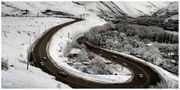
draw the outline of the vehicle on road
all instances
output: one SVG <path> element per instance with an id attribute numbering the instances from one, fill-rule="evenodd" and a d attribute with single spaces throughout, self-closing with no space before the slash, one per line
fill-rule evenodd
<path id="1" fill-rule="evenodd" d="M 47 57 L 43 57 L 43 61 L 47 61 Z"/>
<path id="2" fill-rule="evenodd" d="M 144 75 L 143 74 L 139 74 L 138 77 L 139 79 L 143 79 Z"/>
<path id="3" fill-rule="evenodd" d="M 117 56 L 112 55 L 114 56 L 110 57 L 113 59 L 117 59 Z"/>
<path id="4" fill-rule="evenodd" d="M 112 61 L 106 60 L 104 60 L 104 63 L 107 64 L 112 64 Z"/>
<path id="5" fill-rule="evenodd" d="M 69 75 L 64 71 L 60 70 L 58 73 L 58 75 L 62 76 L 63 77 L 67 77 Z"/>
<path id="6" fill-rule="evenodd" d="M 100 53 L 97 55 L 102 56 L 102 54 Z"/>
<path id="7" fill-rule="evenodd" d="M 114 83 L 114 85 L 120 85 L 120 83 Z"/>
<path id="8" fill-rule="evenodd" d="M 98 51 L 101 53 L 103 53 L 103 51 Z"/>
<path id="9" fill-rule="evenodd" d="M 127 67 L 128 66 L 127 63 L 123 63 L 123 66 Z"/>
<path id="10" fill-rule="evenodd" d="M 44 62 L 40 62 L 40 65 L 43 66 L 45 65 Z"/>

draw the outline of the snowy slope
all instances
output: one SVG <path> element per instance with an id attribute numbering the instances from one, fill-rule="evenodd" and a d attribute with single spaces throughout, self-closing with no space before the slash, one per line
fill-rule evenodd
<path id="1" fill-rule="evenodd" d="M 86 5 L 88 9 L 92 11 L 93 9 L 95 13 L 96 12 L 100 12 L 100 8 L 101 9 L 105 11 L 111 12 L 111 10 L 103 4 L 103 3 L 107 4 L 110 8 L 111 7 L 112 10 L 117 11 L 115 8 L 112 7 L 115 7 L 116 4 L 117 8 L 123 13 L 124 13 L 129 16 L 134 17 L 140 16 L 143 15 L 152 15 L 152 14 L 160 9 L 164 8 L 165 7 L 169 4 L 169 2 L 165 2 L 149 1 L 143 1 L 145 2 L 139 1 L 130 1 L 132 2 L 128 1 L 115 1 L 111 2 L 102 2 L 104 3 L 98 2 L 79 2 L 85 5 L 85 7 Z M 115 5 L 111 4 L 114 3 Z"/>
<path id="2" fill-rule="evenodd" d="M 162 9 L 166 9 L 168 11 L 178 10 L 179 6 L 178 8 L 179 4 L 179 2 L 174 2 L 176 1 L 172 2 L 171 2 L 164 8 Z"/>
<path id="3" fill-rule="evenodd" d="M 26 64 L 21 63 L 14 61 L 13 66 L 14 64 L 14 68 L 9 68 L 9 70 L 7 71 L 2 71 L 2 80 L 1 78 L 2 84 L 2 88 L 57 88 L 58 84 L 61 88 L 70 88 L 69 86 L 57 81 L 56 81 L 54 76 L 51 76 L 43 72 L 39 69 L 34 67 L 30 67 L 30 70 L 27 70 L 26 68 Z"/>
<path id="4" fill-rule="evenodd" d="M 76 38 L 83 34 L 83 33 L 88 31 L 91 27 L 104 24 L 106 22 L 97 16 L 100 12 L 98 7 L 105 11 L 111 11 L 105 6 L 99 2 L 87 2 L 82 4 L 84 5 L 79 5 L 72 2 L 30 2 L 32 1 L 24 2 L 11 2 L 2 2 L 2 8 L 1 12 L 2 16 L 6 15 L 15 16 L 28 16 L 26 17 L 2 17 L 2 28 L 1 32 L 2 42 L 2 51 L 1 51 L 3 59 L 8 60 L 8 64 L 14 66 L 8 68 L 10 69 L 6 71 L 2 70 L 2 88 L 10 88 L 14 87 L 23 88 L 21 87 L 32 88 L 39 87 L 56 88 L 59 83 L 61 88 L 70 88 L 70 87 L 53 79 L 55 78 L 43 72 L 38 68 L 30 66 L 30 70 L 26 71 L 27 52 L 28 48 L 32 42 L 36 40 L 43 32 L 53 26 L 67 22 L 73 19 L 69 19 L 46 17 L 27 17 L 30 16 L 46 16 L 40 12 L 42 12 L 48 9 L 58 11 L 69 13 L 73 15 L 78 17 L 84 14 L 85 21 L 75 24 L 70 27 L 64 28 L 65 32 L 63 33 L 64 38 L 58 39 L 52 39 L 50 47 L 50 52 L 51 56 L 55 59 L 59 60 L 57 55 L 64 53 L 57 53 L 57 48 L 61 47 L 57 44 L 64 42 L 61 46 L 65 48 L 67 46 L 67 42 L 72 41 L 67 38 L 67 33 L 70 32 L 70 38 Z M 150 14 L 155 11 L 166 6 L 168 4 L 165 2 L 153 2 L 153 5 L 148 2 L 135 3 L 131 2 L 114 2 L 120 9 L 120 11 L 130 16 L 136 17 L 137 16 L 146 14 Z M 58 32 L 53 38 L 57 38 L 62 32 Z M 54 45 L 53 48 L 51 45 Z"/>
<path id="5" fill-rule="evenodd" d="M 31 12 L 27 15 L 30 16 L 35 16 L 39 15 L 42 16 L 42 13 L 41 12 L 46 10 L 48 9 L 58 11 L 60 11 L 73 14 L 73 15 L 77 16 L 82 14 L 82 12 L 86 12 L 83 6 L 77 5 L 71 2 L 49 2 L 51 3 L 47 2 L 43 1 L 44 2 L 3 2 L 2 7 L 2 15 L 5 14 L 15 14 L 19 12 L 20 12 L 19 9 L 22 10 L 28 10 Z M 12 8 L 15 7 L 17 8 Z"/>
<path id="6" fill-rule="evenodd" d="M 178 8 L 179 4 L 179 2 L 175 1 L 173 2 L 169 2 L 167 6 L 157 11 L 155 14 L 159 16 L 167 14 L 174 14 L 172 15 L 178 14 L 179 8 L 178 10 L 179 6 Z"/>
<path id="7" fill-rule="evenodd" d="M 84 12 L 84 9 L 88 14 L 88 11 L 94 12 L 97 14 L 99 14 L 101 8 L 104 12 L 105 11 L 112 13 L 111 10 L 111 9 L 115 12 L 119 14 L 118 11 L 119 11 L 128 15 L 128 16 L 135 17 L 142 15 L 152 15 L 152 13 L 157 11 L 165 7 L 170 3 L 168 2 L 163 2 L 151 1 L 137 2 L 133 1 L 129 2 L 125 1 L 121 1 L 103 2 L 92 2 L 94 1 L 88 2 L 81 2 L 83 1 L 79 2 L 83 5 L 79 5 L 72 2 L 50 2 L 52 3 L 44 2 L 18 2 L 20 3 L 14 2 L 3 2 L 2 5 L 2 15 L 7 14 L 16 14 L 22 12 L 19 10 L 28 10 L 30 11 L 28 15 L 34 16 L 38 15 L 42 15 L 42 13 L 41 12 L 46 10 L 48 9 L 52 10 L 61 11 L 73 14 L 73 15 L 77 16 L 83 14 L 80 12 Z"/>
<path id="8" fill-rule="evenodd" d="M 52 18 L 46 18 L 24 17 L 3 17 L 2 20 L 2 31 L 1 35 L 2 41 L 1 40 L 2 45 L 1 54 L 1 59 L 8 62 L 8 65 L 11 66 L 7 71 L 3 70 L 2 71 L 2 87 L 5 88 L 24 88 L 35 88 L 39 87 L 44 88 L 42 87 L 51 88 L 57 88 L 58 83 L 62 88 L 70 88 L 70 87 L 62 83 L 55 80 L 55 77 L 43 72 L 38 68 L 37 68 L 30 66 L 28 71 L 26 68 L 27 56 L 27 51 L 30 46 L 30 43 L 34 42 L 44 31 L 53 26 L 70 21 L 72 20 L 70 19 L 66 19 L 60 18 L 62 19 Z M 28 37 L 28 32 L 31 36 L 31 39 L 29 35 Z"/>

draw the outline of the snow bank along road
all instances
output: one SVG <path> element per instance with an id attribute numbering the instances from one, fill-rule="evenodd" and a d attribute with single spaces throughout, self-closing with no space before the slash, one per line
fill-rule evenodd
<path id="1" fill-rule="evenodd" d="M 73 23 L 81 21 L 83 19 L 76 19 L 76 20 L 59 25 L 53 27 L 46 32 L 34 43 L 30 49 L 29 56 L 29 61 L 33 62 L 35 66 L 39 67 L 40 68 L 44 71 L 56 77 L 56 80 L 58 80 L 69 85 L 70 86 L 74 88 L 133 88 L 148 87 L 148 85 L 152 85 L 157 83 L 155 82 L 159 82 L 161 79 L 158 74 L 149 67 L 141 63 L 134 61 L 136 60 L 131 60 L 125 57 L 120 56 L 113 53 L 102 50 L 92 46 L 84 41 L 85 39 L 80 38 L 79 40 L 78 38 L 78 42 L 82 42 L 86 45 L 89 50 L 97 54 L 100 53 L 102 53 L 102 57 L 104 57 L 114 61 L 120 64 L 127 63 L 128 67 L 134 72 L 134 79 L 133 77 L 132 81 L 118 84 L 106 83 L 99 83 L 91 81 L 88 81 L 82 78 L 69 74 L 54 62 L 53 61 L 51 57 L 49 55 L 48 51 L 46 50 L 48 45 L 49 40 L 50 40 L 54 33 L 60 29 Z M 140 74 L 142 74 L 145 76 L 142 78 L 138 78 L 139 73 Z M 59 72 L 63 72 L 64 73 L 68 75 L 66 76 L 65 76 L 59 73 Z M 117 56 L 118 58 L 114 59 L 110 57 L 113 56 Z"/>

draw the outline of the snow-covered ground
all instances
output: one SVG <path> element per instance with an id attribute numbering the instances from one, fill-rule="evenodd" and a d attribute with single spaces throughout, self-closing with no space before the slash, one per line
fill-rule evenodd
<path id="1" fill-rule="evenodd" d="M 68 19 L 48 17 L 41 18 L 33 17 L 2 17 L 2 29 L 1 33 L 2 41 L 2 50 L 1 52 L 3 60 L 8 60 L 8 64 L 14 67 L 9 67 L 9 70 L 6 71 L 2 70 L 2 87 L 5 88 L 19 87 L 30 88 L 40 87 L 47 88 L 58 88 L 56 87 L 65 88 L 70 88 L 70 87 L 58 81 L 54 80 L 54 77 L 43 72 L 38 68 L 30 66 L 28 71 L 27 69 L 26 71 L 27 51 L 29 46 L 46 30 L 53 26 L 67 22 L 73 19 Z M 52 58 L 60 65 L 67 69 L 72 71 L 73 74 L 77 74 L 83 76 L 88 79 L 91 79 L 95 77 L 101 79 L 96 79 L 96 81 L 107 82 L 122 82 L 128 80 L 130 77 L 123 76 L 119 77 L 109 76 L 100 76 L 96 75 L 94 76 L 85 74 L 69 66 L 65 63 L 59 63 L 68 58 L 62 57 L 66 51 L 67 46 L 69 46 L 73 40 L 82 35 L 83 33 L 88 31 L 91 27 L 105 24 L 106 22 L 98 17 L 97 18 L 97 13 L 92 12 L 88 9 L 91 8 L 97 11 L 93 8 L 97 8 L 98 5 L 95 3 L 90 3 L 94 5 L 86 6 L 78 5 L 71 2 L 7 2 L 6 5 L 2 3 L 2 10 L 1 12 L 4 16 L 5 14 L 16 15 L 22 15 L 23 12 L 20 10 L 27 10 L 31 12 L 23 16 L 45 16 L 41 12 L 48 9 L 59 11 L 57 10 L 64 12 L 72 14 L 75 16 L 80 16 L 85 14 L 85 20 L 71 25 L 64 28 L 53 36 L 50 46 L 49 51 Z M 133 2 L 129 3 L 130 2 L 115 2 L 123 11 L 130 16 L 137 16 L 146 14 L 150 14 L 152 10 L 153 12 L 159 8 L 164 8 L 167 4 L 166 2 L 162 3 L 161 2 L 154 4 L 159 7 L 156 8 L 153 4 L 149 6 L 149 3 L 145 2 L 133 4 Z M 176 82 L 177 78 L 171 78 L 171 75 L 165 71 L 161 70 L 167 77 L 172 82 Z M 62 46 L 62 52 L 56 51 Z M 148 7 L 154 7 L 149 9 Z M 106 81 L 102 81 L 103 78 Z M 122 77 L 127 77 L 123 79 Z"/>
<path id="2" fill-rule="evenodd" d="M 1 55 L 4 60 L 8 60 L 8 64 L 13 66 L 15 67 L 11 67 L 6 71 L 2 70 L 2 87 L 5 88 L 5 87 L 10 88 L 16 87 L 21 88 L 19 87 L 30 88 L 40 87 L 53 88 L 57 88 L 58 83 L 63 88 L 68 88 L 70 87 L 66 85 L 59 82 L 55 80 L 54 76 L 51 76 L 37 68 L 30 66 L 28 71 L 26 68 L 27 56 L 27 51 L 30 46 L 30 43 L 33 43 L 37 38 L 40 35 L 46 30 L 56 25 L 71 21 L 71 19 L 57 18 L 48 17 L 44 18 L 28 17 L 3 17 L 2 20 L 2 34 L 1 32 L 2 42 Z M 28 32 L 31 36 L 31 39 L 28 34 Z"/>

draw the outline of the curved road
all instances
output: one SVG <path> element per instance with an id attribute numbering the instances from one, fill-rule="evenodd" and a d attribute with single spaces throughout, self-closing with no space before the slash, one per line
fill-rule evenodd
<path id="1" fill-rule="evenodd" d="M 43 71 L 48 73 L 56 77 L 56 80 L 60 81 L 74 88 L 143 88 L 141 87 L 146 88 L 150 85 L 154 85 L 161 80 L 161 78 L 158 73 L 157 73 L 152 69 L 148 66 L 134 60 L 129 59 L 129 58 L 118 55 L 117 54 L 106 51 L 93 46 L 92 46 L 86 42 L 85 38 L 82 37 L 78 39 L 78 42 L 82 44 L 83 43 L 85 44 L 88 50 L 97 54 L 103 52 L 102 58 L 103 57 L 104 57 L 123 65 L 123 63 L 127 63 L 128 66 L 127 67 L 131 69 L 134 73 L 134 78 L 130 82 L 118 84 L 106 83 L 106 84 L 89 81 L 86 80 L 80 77 L 77 77 L 73 75 L 69 74 L 54 62 L 53 61 L 46 49 L 47 49 L 48 45 L 49 42 L 54 33 L 55 33 L 60 29 L 73 23 L 81 21 L 83 19 L 76 19 L 76 20 L 69 22 L 53 27 L 46 32 L 31 46 L 29 56 L 29 61 L 32 63 L 37 67 L 41 68 Z M 63 72 L 69 76 L 65 77 L 61 75 L 59 75 L 59 72 Z M 138 78 L 139 73 L 144 75 L 144 78 L 140 79 L 141 78 Z M 112 59 L 111 56 L 115 56 L 118 58 L 116 59 Z M 44 60 L 44 59 L 42 58 L 46 57 L 48 58 Z M 43 63 L 45 65 L 42 65 L 42 61 Z"/>

